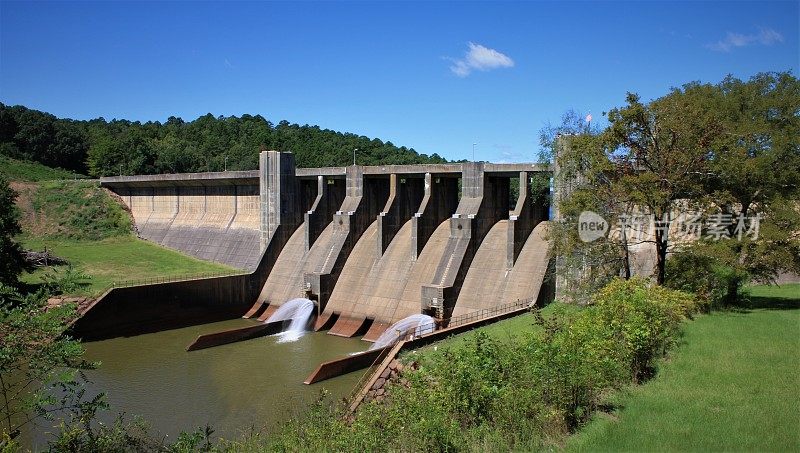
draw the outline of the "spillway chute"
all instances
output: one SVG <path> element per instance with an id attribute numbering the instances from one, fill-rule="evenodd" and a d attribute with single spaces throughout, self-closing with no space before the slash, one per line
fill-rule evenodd
<path id="1" fill-rule="evenodd" d="M 370 350 L 379 349 L 387 347 L 397 343 L 400 339 L 404 339 L 410 336 L 417 337 L 435 331 L 435 320 L 430 316 L 422 314 L 414 314 L 398 321 L 385 330 L 370 348 Z"/>
<path id="2" fill-rule="evenodd" d="M 314 304 L 311 300 L 303 298 L 296 298 L 288 301 L 279 307 L 264 323 L 267 324 L 275 322 L 288 321 L 288 326 L 281 332 L 276 335 L 279 343 L 295 341 L 304 335 L 310 325 L 315 308 Z"/>

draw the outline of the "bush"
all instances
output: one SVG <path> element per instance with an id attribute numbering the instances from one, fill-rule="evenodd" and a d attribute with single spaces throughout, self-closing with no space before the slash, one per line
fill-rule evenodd
<path id="1" fill-rule="evenodd" d="M 673 343 L 678 335 L 680 323 L 695 310 L 695 298 L 689 294 L 657 286 L 644 279 L 634 278 L 630 280 L 617 279 L 605 287 L 594 297 L 595 311 L 584 317 L 590 332 L 596 332 L 604 341 L 614 341 L 613 349 L 627 364 L 631 379 L 635 382 L 647 377 L 651 374 L 655 359 L 662 356 Z"/>
<path id="2" fill-rule="evenodd" d="M 344 421 L 340 408 L 320 402 L 306 417 L 292 422 L 276 435 L 266 440 L 254 437 L 237 446 L 252 450 L 288 451 L 457 451 L 461 450 L 500 451 L 552 448 L 566 435 L 586 422 L 613 390 L 645 379 L 652 374 L 657 361 L 677 339 L 681 323 L 695 308 L 694 298 L 688 294 L 656 286 L 643 279 L 622 280 L 616 279 L 597 293 L 586 308 L 568 315 L 544 316 L 537 312 L 535 326 L 512 341 L 500 341 L 480 331 L 471 334 L 469 340 L 419 355 L 419 369 L 402 375 L 406 381 L 389 383 L 386 400 L 363 403 L 351 424 Z"/>
<path id="3" fill-rule="evenodd" d="M 744 272 L 722 264 L 714 257 L 690 251 L 685 251 L 671 255 L 666 264 L 666 274 L 665 287 L 695 294 L 704 310 L 737 304 L 744 298 L 743 289 L 748 279 Z"/>

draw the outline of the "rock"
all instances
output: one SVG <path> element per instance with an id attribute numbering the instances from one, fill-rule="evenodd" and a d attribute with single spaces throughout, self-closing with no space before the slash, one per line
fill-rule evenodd
<path id="1" fill-rule="evenodd" d="M 385 369 L 384 369 L 380 376 L 380 378 L 386 379 L 390 376 L 391 372 L 391 369 L 387 368 Z"/>
<path id="2" fill-rule="evenodd" d="M 397 367 L 401 365 L 398 360 L 395 359 L 390 362 L 389 367 L 391 369 L 397 369 Z"/>
<path id="3" fill-rule="evenodd" d="M 379 397 L 384 395 L 385 393 L 385 389 L 383 388 L 381 388 L 377 390 L 376 395 L 379 396 Z"/>
<path id="4" fill-rule="evenodd" d="M 372 389 L 376 389 L 375 390 L 382 388 L 385 383 L 385 378 L 378 378 L 374 384 L 373 383 Z"/>

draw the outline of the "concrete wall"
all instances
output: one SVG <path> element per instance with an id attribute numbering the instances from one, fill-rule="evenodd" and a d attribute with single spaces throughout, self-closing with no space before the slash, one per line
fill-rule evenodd
<path id="1" fill-rule="evenodd" d="M 261 312 L 264 303 L 276 307 L 293 297 L 309 296 L 318 302 L 318 310 L 331 319 L 332 331 L 350 335 L 372 324 L 367 336 L 374 336 L 391 323 L 442 304 L 442 317 L 540 294 L 548 263 L 541 222 L 547 215 L 546 201 L 531 193 L 527 181 L 536 166 L 473 163 L 423 166 L 357 167 L 296 170 L 292 154 L 269 151 L 260 156 L 260 171 L 105 178 L 102 183 L 121 195 L 130 208 L 142 236 L 197 256 L 254 270 L 249 275 L 117 289 L 102 298 L 76 326 L 76 331 L 87 339 L 125 335 Z M 508 212 L 510 177 L 521 177 L 521 194 L 513 211 Z M 462 197 L 458 200 L 458 177 L 462 182 Z"/>
<path id="2" fill-rule="evenodd" d="M 346 195 L 339 211 L 333 216 L 333 230 L 331 240 L 326 249 L 325 259 L 315 268 L 310 272 L 305 273 L 304 280 L 309 296 L 317 301 L 320 312 L 324 310 L 347 260 L 357 243 L 367 229 L 375 220 L 381 209 L 385 206 L 389 196 L 389 177 L 363 177 L 363 167 L 352 166 L 347 168 Z"/>
<path id="3" fill-rule="evenodd" d="M 510 225 L 508 219 L 497 223 L 489 232 L 482 243 L 466 275 L 452 314 L 456 316 L 493 307 L 501 303 L 507 303 L 536 297 L 542 288 L 549 263 L 548 245 L 544 237 L 548 223 L 540 222 L 526 240 L 513 267 L 509 269 L 505 266 L 507 242 L 506 237 Z"/>
<path id="4" fill-rule="evenodd" d="M 462 196 L 455 214 L 450 220 L 450 236 L 443 255 L 429 283 L 421 288 L 421 309 L 442 318 L 447 318 L 451 316 L 462 287 L 463 281 L 481 243 L 490 230 L 498 221 L 508 218 L 509 194 L 509 179 L 505 177 L 494 177 L 484 172 L 484 163 L 464 163 L 462 167 Z"/>
<path id="5" fill-rule="evenodd" d="M 250 274 L 112 289 L 96 301 L 73 326 L 73 334 L 84 339 L 100 339 L 138 334 L 221 320 L 241 316 L 255 300 L 283 249 L 302 222 L 302 211 L 291 207 L 287 200 L 294 200 L 302 206 L 311 202 L 300 195 L 295 184 L 293 154 L 273 152 L 262 153 L 260 171 L 265 174 L 282 168 L 283 173 L 269 189 L 280 192 L 272 194 L 272 200 L 279 199 L 286 208 L 270 210 L 266 219 L 260 214 L 260 222 L 270 225 L 269 241 L 258 255 L 257 264 Z M 163 197 L 168 203 L 157 209 L 158 203 L 151 203 L 149 221 L 153 214 L 171 213 L 171 206 L 177 206 L 177 189 L 173 195 Z M 242 217 L 243 222 L 252 222 L 252 215 Z M 144 209 L 139 209 L 139 214 L 148 212 L 146 204 Z M 237 196 L 237 207 L 241 201 Z M 255 205 L 250 198 L 250 206 Z M 196 200 L 194 206 L 200 206 Z"/>
<path id="6" fill-rule="evenodd" d="M 242 269 L 253 270 L 257 264 L 261 249 L 260 241 L 259 208 L 258 186 L 253 185 L 233 186 L 144 187 L 118 188 L 113 189 L 127 204 L 134 218 L 136 228 L 140 237 L 183 252 L 199 258 L 218 262 Z"/>

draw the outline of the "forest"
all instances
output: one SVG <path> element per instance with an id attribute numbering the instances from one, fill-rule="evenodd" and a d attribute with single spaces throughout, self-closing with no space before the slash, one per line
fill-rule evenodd
<path id="1" fill-rule="evenodd" d="M 59 167 L 95 177 L 118 175 L 247 170 L 258 169 L 258 152 L 263 149 L 294 152 L 298 167 L 344 166 L 352 163 L 354 149 L 358 149 L 357 160 L 359 165 L 443 163 L 448 161 L 435 153 L 431 155 L 421 154 L 410 148 L 352 133 L 344 133 L 309 125 L 298 125 L 284 120 L 274 124 L 260 115 L 214 116 L 210 113 L 188 122 L 172 115 L 163 123 L 156 121 L 145 122 L 99 118 L 85 121 L 59 118 L 51 114 L 19 106 L 10 106 L 0 103 L 0 154 L 14 158 L 35 161 L 51 167 Z"/>

